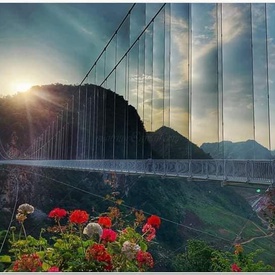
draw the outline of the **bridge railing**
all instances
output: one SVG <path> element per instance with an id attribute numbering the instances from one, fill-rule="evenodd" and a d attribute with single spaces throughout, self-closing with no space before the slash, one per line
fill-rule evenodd
<path id="1" fill-rule="evenodd" d="M 213 180 L 250 183 L 269 184 L 275 183 L 275 160 L 223 160 L 201 159 L 194 159 L 190 160 L 186 159 L 182 160 L 159 160 L 155 159 L 139 160 L 120 160 L 122 159 L 108 160 L 103 159 L 101 160 L 4 160 L 0 161 L 0 164 L 6 164 L 32 166 L 67 169 L 112 172 L 130 174 L 153 175 L 183 177 L 192 179 Z"/>

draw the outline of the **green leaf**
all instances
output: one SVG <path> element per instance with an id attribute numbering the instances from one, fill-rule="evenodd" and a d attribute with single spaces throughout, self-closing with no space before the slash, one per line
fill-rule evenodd
<path id="1" fill-rule="evenodd" d="M 5 263 L 11 263 L 11 257 L 7 255 L 2 255 L 4 256 L 0 256 L 0 262 Z"/>
<path id="2" fill-rule="evenodd" d="M 42 266 L 42 270 L 45 271 L 47 271 L 51 266 L 48 264 L 44 262 L 43 262 Z"/>
<path id="3" fill-rule="evenodd" d="M 147 249 L 147 244 L 143 242 L 140 242 L 139 244 L 142 251 L 146 251 Z"/>

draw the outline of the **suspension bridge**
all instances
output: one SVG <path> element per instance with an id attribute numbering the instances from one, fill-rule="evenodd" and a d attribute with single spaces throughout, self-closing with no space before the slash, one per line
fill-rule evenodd
<path id="1" fill-rule="evenodd" d="M 255 148 L 249 148 L 255 154 L 249 159 L 227 159 L 223 140 L 249 139 L 259 142 L 271 152 L 274 144 L 275 96 L 274 78 L 275 72 L 274 60 L 275 48 L 275 19 L 271 15 L 275 10 L 273 4 L 222 3 L 214 4 L 163 3 L 159 4 L 133 4 L 83 79 L 71 94 L 67 95 L 69 99 L 60 109 L 56 119 L 37 137 L 33 138 L 30 145 L 24 152 L 16 156 L 6 151 L 1 143 L 1 164 L 67 169 L 113 172 L 129 174 L 170 176 L 194 179 L 263 184 L 269 185 L 275 182 L 275 161 L 271 159 L 258 159 Z M 217 142 L 216 150 L 222 158 L 213 160 L 210 155 L 199 153 L 197 145 L 204 142 Z M 156 135 L 161 128 L 165 133 Z M 178 145 L 185 139 L 185 146 Z"/>

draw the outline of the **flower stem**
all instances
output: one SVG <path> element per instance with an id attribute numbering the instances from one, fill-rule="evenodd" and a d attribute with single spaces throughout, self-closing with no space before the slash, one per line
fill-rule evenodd
<path id="1" fill-rule="evenodd" d="M 23 223 L 20 225 L 22 225 L 22 229 L 25 237 L 26 240 L 27 238 L 27 236 L 25 228 Z"/>

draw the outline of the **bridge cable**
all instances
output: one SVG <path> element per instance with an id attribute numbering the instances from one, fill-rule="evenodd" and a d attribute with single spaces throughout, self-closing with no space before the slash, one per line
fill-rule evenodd
<path id="1" fill-rule="evenodd" d="M 114 37 L 117 33 L 123 24 L 131 13 L 136 4 L 135 2 L 131 7 L 126 15 L 123 19 L 122 21 L 117 28 L 107 43 L 92 66 L 86 74 L 82 81 L 81 81 L 79 85 L 80 87 L 90 73 L 94 68 L 97 64 L 97 63 L 113 39 Z"/>
<path id="2" fill-rule="evenodd" d="M 251 56 L 252 60 L 251 65 L 251 71 L 252 97 L 252 114 L 253 132 L 253 141 L 254 139 L 253 146 L 253 158 L 255 161 L 255 146 L 256 136 L 255 117 L 255 97 L 254 78 L 254 56 L 253 51 L 254 53 L 253 42 L 253 18 L 252 9 L 252 5 L 253 4 L 249 3 L 250 7 L 250 13 L 249 11 L 250 17 L 250 23 L 251 41 Z M 253 169 L 252 170 L 253 172 Z"/>
<path id="3" fill-rule="evenodd" d="M 225 168 L 226 163 L 225 156 L 225 149 L 224 130 L 224 90 L 223 71 L 223 65 L 224 67 L 223 60 L 223 3 L 220 3 L 220 10 L 221 24 L 220 28 L 221 40 L 220 46 L 222 48 L 220 49 L 221 53 L 221 110 L 222 108 L 221 114 L 222 123 L 221 121 L 222 130 L 221 128 L 222 144 L 222 152 L 224 177 L 224 181 L 226 181 Z"/>
<path id="4" fill-rule="evenodd" d="M 266 57 L 266 75 L 267 93 L 267 98 L 268 102 L 267 106 L 268 110 L 268 148 L 270 152 L 271 150 L 271 123 L 270 115 L 271 117 L 270 110 L 270 90 L 269 71 L 269 50 L 268 35 L 267 10 L 267 3 L 265 3 L 265 31 Z"/>
<path id="5" fill-rule="evenodd" d="M 140 41 L 138 38 L 137 45 L 138 52 L 137 57 L 137 65 L 136 82 L 136 87 L 137 91 L 136 96 L 136 108 L 137 112 L 136 121 L 136 126 L 135 133 L 136 131 L 135 140 L 136 142 L 135 146 L 135 150 L 136 154 L 135 155 L 135 159 L 138 159 L 138 149 L 139 141 L 138 136 L 139 130 L 138 132 L 139 126 L 138 128 L 139 124 L 138 125 L 140 117 L 139 114 L 139 85 L 140 63 Z"/>
<path id="6" fill-rule="evenodd" d="M 116 143 L 116 108 L 117 84 L 117 71 L 115 68 L 114 75 L 114 81 L 113 106 L 113 131 L 112 144 L 113 142 L 112 151 L 112 158 L 115 159 L 116 155 L 115 156 L 116 150 L 115 151 Z M 118 37 L 116 33 L 115 42 L 115 64 L 117 63 L 118 41 Z"/>
<path id="7" fill-rule="evenodd" d="M 192 3 L 189 3 L 188 6 L 188 110 L 188 125 L 189 129 L 188 138 L 188 159 L 191 160 L 192 158 L 192 41 L 193 37 L 192 30 Z"/>

